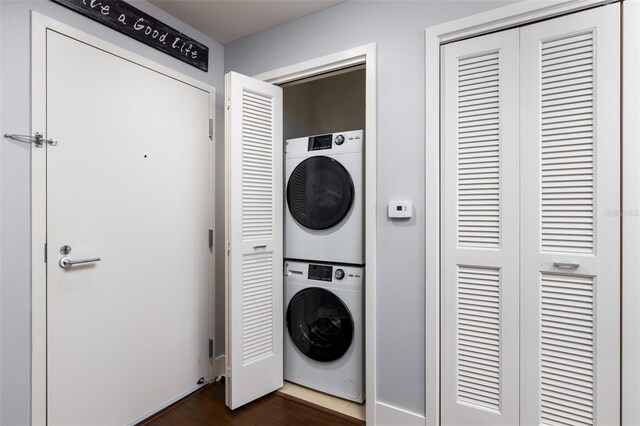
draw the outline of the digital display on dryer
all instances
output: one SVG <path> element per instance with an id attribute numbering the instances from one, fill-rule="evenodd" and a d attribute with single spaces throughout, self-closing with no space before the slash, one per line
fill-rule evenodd
<path id="1" fill-rule="evenodd" d="M 308 272 L 308 278 L 313 280 L 326 281 L 331 282 L 333 275 L 333 267 L 331 266 L 310 264 Z"/>
<path id="2" fill-rule="evenodd" d="M 308 146 L 308 151 L 322 150 L 327 149 L 332 149 L 332 142 L 333 134 L 328 134 L 326 135 L 321 135 L 317 136 L 309 137 Z"/>

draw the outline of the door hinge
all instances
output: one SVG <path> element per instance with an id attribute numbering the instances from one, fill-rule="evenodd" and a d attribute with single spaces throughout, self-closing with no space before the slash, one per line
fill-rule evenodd
<path id="1" fill-rule="evenodd" d="M 47 263 L 47 243 L 45 243 L 44 246 L 44 263 Z"/>
<path id="2" fill-rule="evenodd" d="M 230 110 L 230 98 L 228 98 L 227 101 L 226 109 L 229 110 Z"/>
<path id="3" fill-rule="evenodd" d="M 214 122 L 212 118 L 210 118 L 209 121 L 209 136 L 210 140 L 213 140 L 213 132 Z"/>
<path id="4" fill-rule="evenodd" d="M 213 358 L 213 339 L 209 339 L 208 343 L 209 353 L 209 358 Z"/>
<path id="5" fill-rule="evenodd" d="M 213 240 L 213 230 L 211 229 L 208 230 L 208 235 L 209 247 L 210 249 L 213 248 L 214 241 Z"/>

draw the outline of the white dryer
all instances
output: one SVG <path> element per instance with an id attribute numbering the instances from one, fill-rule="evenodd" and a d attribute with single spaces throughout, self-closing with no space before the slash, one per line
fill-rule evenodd
<path id="1" fill-rule="evenodd" d="M 317 390 L 361 403 L 365 400 L 364 369 L 364 268 L 351 266 L 285 261 L 285 314 L 284 379 Z"/>
<path id="2" fill-rule="evenodd" d="M 286 172 L 285 258 L 304 260 L 345 263 L 360 265 L 364 263 L 364 233 L 363 130 L 356 130 L 287 140 L 285 150 Z"/>

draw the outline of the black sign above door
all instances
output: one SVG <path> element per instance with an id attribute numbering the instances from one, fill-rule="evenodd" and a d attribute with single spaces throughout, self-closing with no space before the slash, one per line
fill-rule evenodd
<path id="1" fill-rule="evenodd" d="M 208 61 L 209 51 L 208 47 L 200 43 L 127 3 L 120 0 L 51 0 L 57 3 L 69 8 L 98 22 L 200 69 L 208 72 Z"/>

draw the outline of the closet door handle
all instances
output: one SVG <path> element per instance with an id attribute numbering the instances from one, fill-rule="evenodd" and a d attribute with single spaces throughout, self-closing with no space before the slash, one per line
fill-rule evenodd
<path id="1" fill-rule="evenodd" d="M 254 245 L 253 247 L 254 249 L 265 248 L 267 247 L 267 244 L 260 244 L 258 245 Z"/>
<path id="2" fill-rule="evenodd" d="M 581 264 L 576 263 L 564 262 L 555 262 L 554 261 L 553 266 L 559 269 L 568 270 L 575 270 L 579 268 Z"/>

